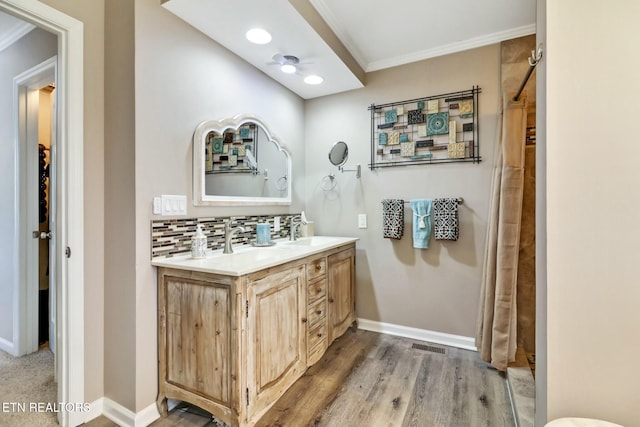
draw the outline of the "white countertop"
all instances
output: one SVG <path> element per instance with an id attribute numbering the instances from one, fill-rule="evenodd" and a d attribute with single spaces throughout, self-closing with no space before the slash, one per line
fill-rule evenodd
<path id="1" fill-rule="evenodd" d="M 172 268 L 233 276 L 241 276 L 298 259 L 303 258 L 356 241 L 359 238 L 347 237 L 321 236 L 298 238 L 295 242 L 284 239 L 276 240 L 276 244 L 268 247 L 256 247 L 248 245 L 235 246 L 233 254 L 223 254 L 222 250 L 208 251 L 206 258 L 197 259 L 191 258 L 190 254 L 167 258 L 152 260 L 152 266 Z"/>

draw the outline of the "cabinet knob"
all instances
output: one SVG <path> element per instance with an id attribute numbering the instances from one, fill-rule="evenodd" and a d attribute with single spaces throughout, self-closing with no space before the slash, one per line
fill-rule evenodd
<path id="1" fill-rule="evenodd" d="M 316 268 L 317 271 L 320 271 L 322 269 L 322 265 L 321 264 L 317 264 L 315 268 Z"/>
<path id="2" fill-rule="evenodd" d="M 317 293 L 321 293 L 322 292 L 322 288 L 317 288 L 316 291 Z"/>
<path id="3" fill-rule="evenodd" d="M 322 333 L 318 333 L 317 336 L 317 337 L 321 338 L 322 337 Z"/>
<path id="4" fill-rule="evenodd" d="M 332 303 L 334 303 L 334 299 L 333 298 L 329 298 L 329 302 Z"/>
<path id="5" fill-rule="evenodd" d="M 322 310 L 317 310 L 316 314 L 321 315 L 322 314 Z"/>
<path id="6" fill-rule="evenodd" d="M 307 318 L 303 318 L 301 319 L 303 323 L 306 323 L 307 322 Z"/>

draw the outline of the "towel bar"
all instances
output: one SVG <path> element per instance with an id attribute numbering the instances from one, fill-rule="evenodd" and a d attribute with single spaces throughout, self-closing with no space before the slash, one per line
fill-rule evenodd
<path id="1" fill-rule="evenodd" d="M 462 204 L 464 203 L 464 199 L 462 198 L 457 198 L 457 200 L 458 204 Z M 405 206 L 406 204 L 410 204 L 410 201 L 406 200 L 408 201 L 404 201 Z"/>

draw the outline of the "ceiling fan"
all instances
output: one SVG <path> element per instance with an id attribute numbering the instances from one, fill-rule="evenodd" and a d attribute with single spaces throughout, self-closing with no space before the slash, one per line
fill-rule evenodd
<path id="1" fill-rule="evenodd" d="M 272 58 L 273 62 L 269 64 L 277 65 L 281 65 L 280 66 L 281 71 L 285 73 L 290 74 L 296 73 L 298 65 L 302 64 L 299 58 L 293 55 L 285 55 L 280 53 L 276 53 Z"/>
<path id="2" fill-rule="evenodd" d="M 277 52 L 272 58 L 273 62 L 271 62 L 267 65 L 279 65 L 282 72 L 288 74 L 295 74 L 303 77 L 305 83 L 312 85 L 320 84 L 325 80 L 321 77 L 314 74 L 309 74 L 303 70 L 299 70 L 299 65 L 314 64 L 311 62 L 301 62 L 299 58 L 293 55 L 285 55 Z"/>

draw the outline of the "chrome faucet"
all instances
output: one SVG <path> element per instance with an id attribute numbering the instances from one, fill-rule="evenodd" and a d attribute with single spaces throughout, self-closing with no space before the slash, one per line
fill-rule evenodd
<path id="1" fill-rule="evenodd" d="M 232 254 L 233 252 L 232 243 L 232 239 L 234 235 L 238 232 L 244 232 L 245 230 L 242 226 L 231 228 L 231 221 L 225 222 L 225 231 L 224 240 L 225 238 L 224 245 L 223 254 Z"/>
<path id="2" fill-rule="evenodd" d="M 302 218 L 301 216 L 296 216 L 291 219 L 290 231 L 289 238 L 290 241 L 294 241 L 297 240 L 298 235 L 299 231 L 301 225 L 306 224 L 306 223 Z"/>

